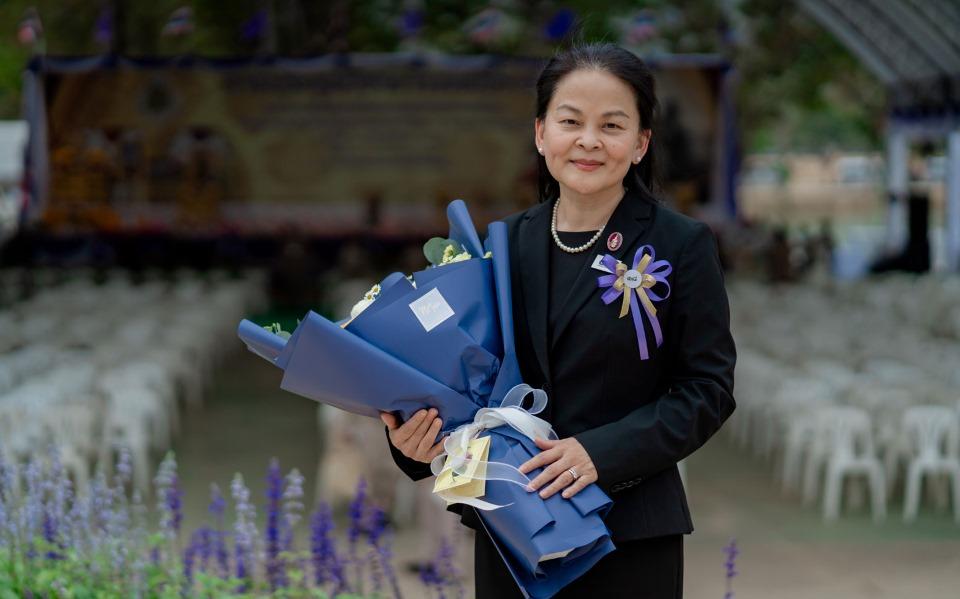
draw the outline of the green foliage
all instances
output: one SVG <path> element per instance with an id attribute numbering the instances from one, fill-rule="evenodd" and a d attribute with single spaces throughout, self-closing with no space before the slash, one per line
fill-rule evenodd
<path id="1" fill-rule="evenodd" d="M 265 5 L 261 0 L 154 0 L 110 1 L 117 11 L 116 52 L 133 56 L 167 56 L 185 54 L 219 57 L 271 54 L 298 56 L 338 52 L 388 52 L 414 47 L 450 53 L 496 53 L 547 56 L 555 49 L 542 31 L 558 8 L 571 8 L 578 16 L 573 38 L 585 41 L 618 40 L 614 18 L 642 9 L 676 12 L 682 16 L 677 26 L 664 26 L 662 33 L 673 52 L 726 52 L 719 30 L 724 18 L 721 3 L 714 0 L 583 0 L 492 3 L 487 0 L 423 0 L 423 28 L 415 40 L 402 40 L 398 27 L 407 4 L 404 0 L 335 0 L 328 2 L 270 2 L 272 29 L 262 40 L 244 40 L 240 34 L 243 24 Z M 795 3 L 778 0 L 744 0 L 739 4 L 746 27 L 745 40 L 731 57 L 739 70 L 738 108 L 746 151 L 786 150 L 867 149 L 879 147 L 886 91 L 832 35 L 803 13 Z M 21 71 L 34 49 L 18 45 L 14 28 L 28 6 L 36 6 L 43 22 L 45 51 L 52 55 L 89 55 L 107 51 L 94 40 L 94 26 L 104 3 L 79 0 L 2 0 L 0 12 L 0 120 L 20 116 Z M 486 46 L 470 40 L 462 25 L 490 5 L 499 6 L 517 23 L 516 32 Z M 164 37 L 161 32 L 172 11 L 185 4 L 194 7 L 194 32 L 182 38 Z"/>
<path id="2" fill-rule="evenodd" d="M 879 147 L 886 95 L 883 86 L 827 31 L 801 11 L 794 3 L 777 0 L 745 0 L 742 6 L 749 28 L 750 41 L 741 47 L 734 59 L 742 77 L 738 92 L 738 108 L 747 151 L 776 151 L 781 150 L 820 151 L 835 149 L 871 149 Z"/>
<path id="3" fill-rule="evenodd" d="M 449 247 L 452 246 L 456 255 L 465 251 L 462 245 L 453 240 L 438 237 L 434 237 L 427 241 L 423 247 L 424 255 L 427 261 L 434 266 L 438 266 L 442 263 L 445 250 Z"/>
<path id="4" fill-rule="evenodd" d="M 125 584 L 127 577 L 119 576 L 112 570 L 105 555 L 98 556 L 93 560 L 84 560 L 72 551 L 58 559 L 12 560 L 10 551 L 3 547 L 0 551 L 0 599 L 19 599 L 26 596 L 45 597 L 52 599 L 119 599 L 131 596 L 131 591 Z M 221 599 L 271 598 L 276 599 L 331 599 L 322 589 L 306 588 L 307 572 L 294 565 L 288 569 L 289 587 L 271 592 L 266 582 L 262 581 L 245 590 L 240 590 L 246 582 L 235 578 L 224 578 L 202 571 L 195 572 L 192 585 L 188 583 L 180 566 L 147 565 L 143 574 L 150 590 L 146 597 L 150 599 L 179 599 L 183 597 L 214 597 Z M 310 557 L 308 551 L 284 553 L 282 557 L 290 564 L 308 564 Z M 341 592 L 335 599 L 372 599 L 371 596 Z M 41 539 L 36 539 L 36 551 L 41 552 L 46 550 Z"/>
<path id="5" fill-rule="evenodd" d="M 264 326 L 263 328 L 272 333 L 279 336 L 284 339 L 290 339 L 291 333 L 282 329 L 282 327 L 279 322 L 274 322 L 269 325 Z"/>

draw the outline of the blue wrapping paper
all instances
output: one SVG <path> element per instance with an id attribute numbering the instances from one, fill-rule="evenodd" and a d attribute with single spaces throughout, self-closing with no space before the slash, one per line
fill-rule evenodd
<path id="1" fill-rule="evenodd" d="M 492 391 L 494 379 L 501 366 L 499 357 L 501 342 L 493 280 L 492 265 L 489 259 L 476 258 L 424 271 L 429 277 L 420 272 L 414 274 L 416 289 L 405 278 L 380 297 L 368 308 L 346 326 L 348 331 L 470 399 L 478 408 L 486 405 Z M 428 331 L 417 318 L 409 304 L 435 290 L 439 293 L 455 314 Z M 445 423 L 461 425 L 466 420 L 440 411 Z M 370 312 L 382 300 L 388 300 L 378 311 Z M 444 348 L 443 356 L 439 356 L 436 348 Z M 393 292 L 401 287 L 403 292 Z"/>
<path id="2" fill-rule="evenodd" d="M 509 258 L 505 223 L 491 223 L 485 245 L 481 245 L 464 203 L 458 199 L 449 205 L 450 236 L 476 257 L 491 250 L 493 259 L 476 258 L 414 273 L 416 288 L 398 272 L 382 280 L 379 298 L 343 329 L 311 311 L 287 341 L 245 320 L 237 332 L 251 350 L 285 370 L 280 388 L 356 413 L 378 418 L 380 411 L 398 412 L 405 420 L 422 407 L 437 407 L 446 432 L 472 420 L 477 408 L 498 406 L 507 391 L 522 382 L 514 348 Z M 557 493 L 546 501 L 514 483 L 487 480 L 484 501 L 508 507 L 477 513 L 525 596 L 548 599 L 614 549 L 603 519 L 613 502 L 594 484 L 567 500 Z M 490 460 L 519 466 L 540 451 L 531 440 L 509 427 L 502 426 L 485 432 L 491 437 Z M 411 303 L 436 289 L 454 314 L 427 332 L 410 307 Z M 541 562 L 542 557 L 568 551 L 565 556 Z"/>
<path id="3" fill-rule="evenodd" d="M 500 505 L 512 505 L 508 508 L 477 512 L 487 532 L 524 594 L 535 599 L 548 598 L 591 568 L 600 559 L 615 549 L 603 519 L 613 504 L 608 496 L 593 483 L 571 498 L 566 500 L 558 493 L 545 500 L 512 483 L 501 481 L 486 481 L 484 501 Z M 486 250 L 492 252 L 503 347 L 501 364 L 489 407 L 495 407 L 507 392 L 522 381 L 514 345 L 508 240 L 505 222 L 493 222 L 488 228 Z M 541 451 L 531 440 L 511 428 L 502 426 L 488 431 L 491 441 L 489 460 L 504 462 L 518 467 Z M 539 563 L 540 557 L 572 549 L 576 548 L 564 557 Z M 529 473 L 531 480 L 542 470 Z"/>

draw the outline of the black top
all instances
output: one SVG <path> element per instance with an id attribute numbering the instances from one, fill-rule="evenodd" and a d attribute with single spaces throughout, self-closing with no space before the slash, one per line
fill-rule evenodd
<path id="1" fill-rule="evenodd" d="M 557 318 L 574 285 L 578 275 L 584 266 L 586 261 L 594 255 L 596 244 L 587 251 L 576 253 L 569 253 L 559 248 L 551 236 L 550 243 L 549 282 L 550 287 L 548 303 L 549 319 L 549 327 L 552 339 L 556 324 Z M 597 231 L 569 232 L 558 231 L 558 236 L 563 244 L 569 247 L 577 247 L 587 242 L 595 235 Z"/>

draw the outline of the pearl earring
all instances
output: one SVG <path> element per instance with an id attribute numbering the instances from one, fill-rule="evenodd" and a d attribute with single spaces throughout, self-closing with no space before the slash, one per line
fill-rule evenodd
<path id="1" fill-rule="evenodd" d="M 544 152 L 542 147 L 538 147 L 538 152 L 542 155 Z"/>

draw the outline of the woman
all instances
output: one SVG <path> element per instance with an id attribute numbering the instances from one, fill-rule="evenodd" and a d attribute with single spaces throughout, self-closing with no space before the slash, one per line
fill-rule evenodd
<path id="1" fill-rule="evenodd" d="M 676 464 L 708 440 L 735 408 L 732 395 L 735 348 L 729 329 L 728 305 L 715 240 L 707 226 L 660 206 L 650 192 L 653 182 L 652 126 L 657 105 L 652 74 L 634 54 L 611 44 L 595 44 L 563 51 L 549 62 L 538 79 L 535 139 L 540 158 L 540 204 L 508 219 L 517 353 L 525 382 L 546 389 L 550 399 L 545 415 L 561 439 L 537 441 L 542 452 L 520 468 L 527 473 L 542 468 L 531 484 L 544 497 L 560 492 L 568 498 L 595 481 L 615 502 L 606 522 L 618 548 L 560 593 L 560 598 L 585 596 L 663 598 L 682 597 L 683 556 L 682 536 L 694 530 Z M 621 318 L 622 296 L 605 301 L 594 259 L 607 253 L 631 268 L 640 247 L 647 246 L 672 267 L 668 275 L 649 290 L 656 313 Z M 421 412 L 402 425 L 389 415 L 383 415 L 395 460 L 413 478 L 429 475 L 426 463 L 441 451 L 433 442 L 442 425 L 432 412 Z M 476 535 L 476 593 L 478 598 L 521 596 L 490 540 L 482 533 Z M 476 513 L 465 508 L 462 522 L 476 528 Z M 663 331 L 658 344 L 657 326 Z"/>

